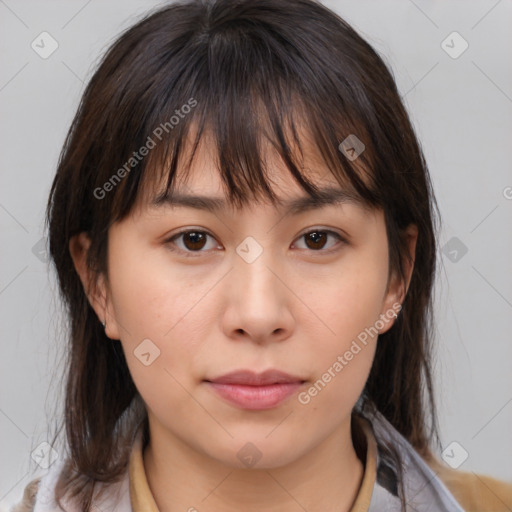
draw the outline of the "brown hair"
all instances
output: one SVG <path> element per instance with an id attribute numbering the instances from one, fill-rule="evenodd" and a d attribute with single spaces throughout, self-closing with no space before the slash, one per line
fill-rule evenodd
<path id="1" fill-rule="evenodd" d="M 231 201 L 239 206 L 260 194 L 275 200 L 262 164 L 259 136 L 263 133 L 271 141 L 293 176 L 309 195 L 316 195 L 316 187 L 305 177 L 296 154 L 302 152 L 297 123 L 308 127 L 312 139 L 333 175 L 372 208 L 383 209 L 389 243 L 390 271 L 402 273 L 402 263 L 406 253 L 405 228 L 413 223 L 418 229 L 414 270 L 401 312 L 391 330 L 379 337 L 374 363 L 363 394 L 421 454 L 426 455 L 437 431 L 430 362 L 431 342 L 431 295 L 436 258 L 435 205 L 427 166 L 390 70 L 376 52 L 344 20 L 315 0 L 192 0 L 173 3 L 153 13 L 123 33 L 110 48 L 86 88 L 63 148 L 48 204 L 49 247 L 70 321 L 69 355 L 65 404 L 65 426 L 70 454 L 67 469 L 60 477 L 59 494 L 79 495 L 86 511 L 96 481 L 113 482 L 126 470 L 132 436 L 141 422 L 147 422 L 143 405 L 128 370 L 120 342 L 109 340 L 89 303 L 70 256 L 69 241 L 76 233 L 87 232 L 91 240 L 87 263 L 94 272 L 106 274 L 108 226 L 129 214 L 146 184 L 167 174 L 167 187 L 172 187 L 192 125 L 197 126 L 195 148 L 207 128 L 213 134 L 218 154 L 218 169 Z M 352 133 L 365 144 L 365 150 L 354 162 L 338 145 Z M 132 160 L 134 154 L 151 139 L 156 143 L 148 158 Z"/>

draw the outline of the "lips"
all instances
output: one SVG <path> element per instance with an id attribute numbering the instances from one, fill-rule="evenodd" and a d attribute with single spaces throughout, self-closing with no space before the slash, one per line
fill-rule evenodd
<path id="1" fill-rule="evenodd" d="M 300 382 L 304 382 L 304 380 L 299 377 L 295 376 L 276 370 L 271 369 L 259 374 L 253 372 L 248 370 L 240 370 L 229 373 L 219 377 L 208 380 L 211 382 L 222 384 L 234 384 L 250 386 L 263 386 L 273 384 Z"/>
<path id="2" fill-rule="evenodd" d="M 278 406 L 299 389 L 305 381 L 300 377 L 291 375 L 282 371 L 271 369 L 259 374 L 246 370 L 239 370 L 205 381 L 208 386 L 218 395 L 233 405 L 243 409 L 256 410 L 269 409 Z"/>

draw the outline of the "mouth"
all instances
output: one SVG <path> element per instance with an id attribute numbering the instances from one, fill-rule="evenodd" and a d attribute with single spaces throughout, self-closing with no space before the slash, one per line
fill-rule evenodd
<path id="1" fill-rule="evenodd" d="M 259 410 L 270 409 L 278 406 L 297 391 L 306 381 L 300 377 L 295 376 L 276 370 L 268 370 L 259 374 L 246 370 L 239 370 L 208 380 L 204 381 L 216 394 L 231 404 L 243 409 L 252 410 Z"/>

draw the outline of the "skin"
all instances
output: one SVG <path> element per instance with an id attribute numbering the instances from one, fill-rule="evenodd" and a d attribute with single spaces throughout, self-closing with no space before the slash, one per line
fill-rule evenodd
<path id="1" fill-rule="evenodd" d="M 106 320 L 106 334 L 114 340 L 121 339 L 131 375 L 147 407 L 151 439 L 143 455 L 147 480 L 159 509 L 164 512 L 193 510 L 208 511 L 298 511 L 350 511 L 362 481 L 363 467 L 354 450 L 350 428 L 351 412 L 368 378 L 378 338 L 374 338 L 306 405 L 300 403 L 296 394 L 271 410 L 247 411 L 225 402 L 203 381 L 241 368 L 258 372 L 274 367 L 307 380 L 300 391 L 308 390 L 349 347 L 356 337 L 404 299 L 412 268 L 417 233 L 413 226 L 408 230 L 410 262 L 406 262 L 405 281 L 388 272 L 388 245 L 383 213 L 351 203 L 333 205 L 292 216 L 266 202 L 254 202 L 242 210 L 227 209 L 216 213 L 166 205 L 156 209 L 143 202 L 125 219 L 109 230 L 108 276 L 93 277 L 84 264 L 89 241 L 85 232 L 74 238 L 69 245 L 75 264 L 100 321 Z M 211 164 L 211 155 L 203 143 L 181 190 L 224 198 L 221 179 Z M 284 200 L 306 195 L 277 158 L 270 158 L 275 193 Z M 317 184 L 341 187 L 325 167 L 321 167 L 311 151 L 305 162 Z M 193 252 L 194 244 L 183 236 L 170 243 L 168 239 L 184 228 L 207 231 L 210 235 L 200 252 Z M 248 235 L 254 238 L 264 251 L 253 263 L 246 263 L 235 250 Z M 149 366 L 143 365 L 133 352 L 148 337 L 160 350 L 160 356 Z M 249 441 L 261 452 L 261 458 L 253 468 L 244 467 L 236 454 Z M 302 235 L 315 230 L 339 232 L 345 242 L 331 235 L 317 249 Z M 393 324 L 393 317 L 378 332 L 386 332 Z"/>

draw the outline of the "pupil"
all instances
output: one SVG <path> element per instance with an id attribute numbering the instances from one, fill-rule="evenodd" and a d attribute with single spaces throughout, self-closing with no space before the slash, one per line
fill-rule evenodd
<path id="1" fill-rule="evenodd" d="M 201 249 L 204 245 L 205 237 L 203 233 L 195 232 L 190 232 L 185 235 L 185 243 L 189 249 Z M 189 241 L 188 245 L 187 241 Z"/>
<path id="2" fill-rule="evenodd" d="M 317 249 L 321 248 L 324 245 L 326 237 L 326 234 L 321 232 L 311 232 L 307 237 L 308 242 L 311 241 L 313 242 L 313 247 L 311 248 Z"/>

